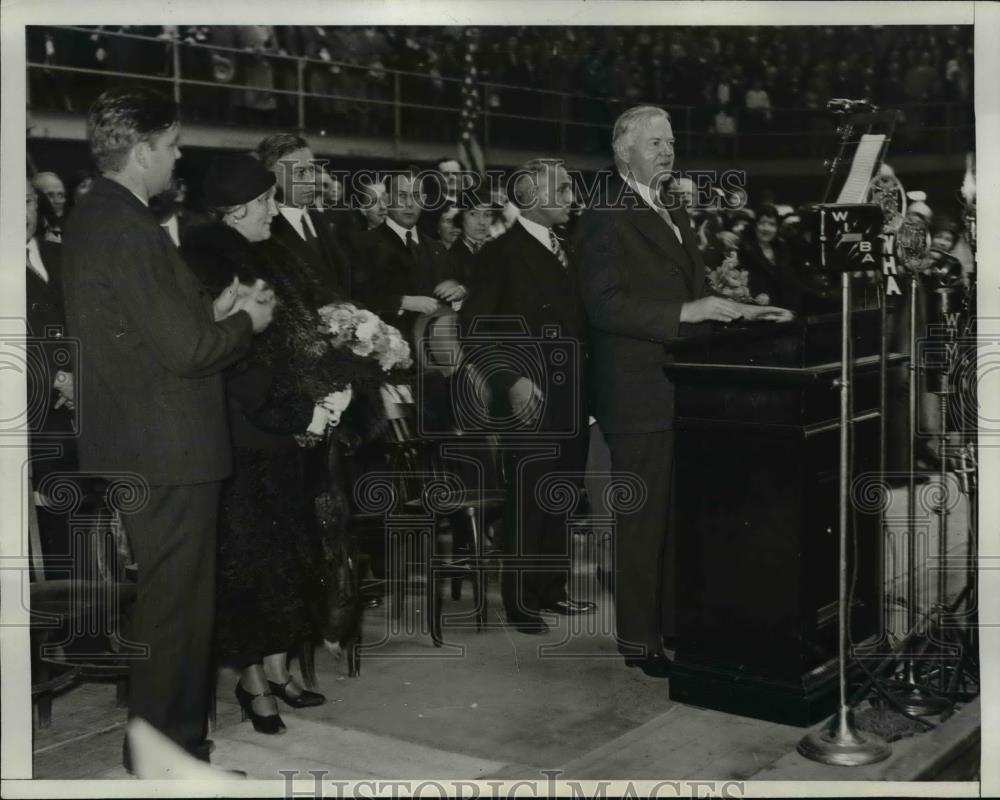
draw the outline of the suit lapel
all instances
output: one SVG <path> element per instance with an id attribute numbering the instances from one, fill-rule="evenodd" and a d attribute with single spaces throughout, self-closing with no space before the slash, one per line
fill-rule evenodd
<path id="1" fill-rule="evenodd" d="M 689 272 L 689 266 L 690 256 L 674 233 L 660 216 L 650 207 L 643 204 L 627 210 L 627 217 L 630 222 L 640 233 L 659 247 L 666 256 Z"/>
<path id="2" fill-rule="evenodd" d="M 675 224 L 681 232 L 683 242 L 683 246 L 688 258 L 681 264 L 690 278 L 689 283 L 698 295 L 696 285 L 698 273 L 703 269 L 703 262 L 694 232 L 691 226 L 690 219 L 685 211 L 681 209 L 676 209 L 670 212 L 671 217 Z"/>

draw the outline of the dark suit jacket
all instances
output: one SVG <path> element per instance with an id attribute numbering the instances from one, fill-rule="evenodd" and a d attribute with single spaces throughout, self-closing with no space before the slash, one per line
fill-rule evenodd
<path id="1" fill-rule="evenodd" d="M 472 253 L 461 235 L 448 250 L 448 254 L 454 266 L 454 278 L 468 287 L 472 285 L 478 280 L 481 268 L 480 261 L 480 255 L 482 248 L 476 254 Z"/>
<path id="2" fill-rule="evenodd" d="M 487 317 L 519 317 L 527 329 L 527 335 L 537 341 L 545 339 L 545 327 L 558 326 L 560 338 L 576 340 L 578 359 L 574 380 L 563 382 L 552 380 L 556 370 L 540 369 L 546 384 L 540 387 L 547 396 L 560 395 L 555 403 L 546 403 L 546 413 L 568 413 L 564 403 L 575 398 L 583 401 L 586 370 L 586 322 L 575 271 L 572 262 L 567 270 L 563 268 L 556 257 L 527 231 L 521 223 L 516 223 L 505 234 L 485 245 L 479 253 L 479 278 L 473 283 L 459 313 L 464 342 L 473 342 L 494 333 L 508 334 L 514 330 L 511 323 L 487 322 Z M 491 370 L 494 399 L 502 405 L 508 388 L 520 377 L 532 377 L 512 370 Z M 467 348 L 474 364 L 476 350 Z"/>
<path id="3" fill-rule="evenodd" d="M 704 266 L 686 212 L 680 209 L 670 213 L 682 235 L 683 245 L 665 222 L 615 175 L 577 226 L 574 247 L 580 265 L 582 290 L 591 332 L 594 413 L 604 433 L 643 433 L 673 428 L 674 390 L 663 369 L 671 360 L 663 344 L 680 336 L 680 314 L 683 303 L 702 297 L 706 291 Z"/>
<path id="4" fill-rule="evenodd" d="M 76 208 L 67 225 L 64 247 L 63 273 L 68 333 L 80 339 L 81 362 L 75 376 L 80 433 L 80 468 L 97 472 L 129 470 L 155 485 L 183 485 L 222 480 L 232 469 L 221 371 L 247 353 L 253 333 L 250 317 L 243 311 L 217 323 L 213 320 L 212 301 L 148 208 L 126 188 L 101 176 Z"/>
<path id="5" fill-rule="evenodd" d="M 271 226 L 271 241 L 293 252 L 299 260 L 307 267 L 315 281 L 327 290 L 328 297 L 321 297 L 321 304 L 332 301 L 333 297 L 349 296 L 350 277 L 347 257 L 337 240 L 337 235 L 330 223 L 315 212 L 308 212 L 321 247 L 319 255 L 305 242 L 301 236 L 281 214 L 275 217 Z"/>
<path id="6" fill-rule="evenodd" d="M 404 334 L 408 339 L 412 339 L 413 328 L 417 315 L 411 312 L 399 313 L 403 295 L 420 295 L 433 297 L 434 288 L 443 280 L 453 277 L 453 266 L 442 244 L 418 232 L 419 242 L 419 256 L 415 262 L 402 239 L 386 223 L 372 230 L 357 236 L 353 272 L 354 297 Z"/>
<path id="7" fill-rule="evenodd" d="M 76 365 L 63 359 L 67 355 L 72 356 L 74 351 L 65 338 L 65 318 L 60 276 L 61 245 L 38 238 L 38 245 L 43 265 L 50 279 L 46 282 L 30 268 L 26 272 L 26 301 L 27 335 L 33 351 L 40 356 L 44 370 L 27 370 L 28 425 L 31 432 L 30 445 L 34 481 L 49 471 L 71 469 L 76 465 L 74 414 L 65 407 L 57 409 L 53 406 L 59 397 L 53 386 L 56 373 L 61 370 L 73 373 Z M 57 455 L 52 448 L 57 444 L 62 452 Z"/>

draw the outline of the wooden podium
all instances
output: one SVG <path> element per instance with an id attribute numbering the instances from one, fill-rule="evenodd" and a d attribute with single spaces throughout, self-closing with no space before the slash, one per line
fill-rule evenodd
<path id="1" fill-rule="evenodd" d="M 808 726 L 833 713 L 837 703 L 837 627 L 840 314 L 827 314 L 784 323 L 753 323 L 696 333 L 671 348 L 677 362 L 667 369 L 676 387 L 676 490 L 678 597 L 676 658 L 670 679 L 670 698 L 685 703 L 788 724 Z M 878 311 L 858 311 L 853 314 L 854 404 L 853 479 L 878 470 L 879 419 L 878 404 Z M 849 638 L 856 644 L 876 635 L 881 619 L 882 548 L 879 516 L 854 512 L 850 565 L 855 576 Z"/>

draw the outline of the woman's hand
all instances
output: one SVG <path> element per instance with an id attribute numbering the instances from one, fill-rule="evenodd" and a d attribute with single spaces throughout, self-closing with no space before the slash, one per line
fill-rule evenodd
<path id="1" fill-rule="evenodd" d="M 328 425 L 333 426 L 338 425 L 343 412 L 349 405 L 353 396 L 352 388 L 349 385 L 346 389 L 331 393 L 324 398 L 319 404 L 328 411 Z"/>
<path id="2" fill-rule="evenodd" d="M 214 321 L 218 322 L 224 319 L 234 312 L 240 286 L 238 278 L 234 276 L 232 283 L 223 290 L 213 302 Z"/>
<path id="3" fill-rule="evenodd" d="M 305 432 L 319 436 L 324 435 L 330 423 L 330 412 L 323 404 L 317 403 L 314 407 L 312 419 Z"/>

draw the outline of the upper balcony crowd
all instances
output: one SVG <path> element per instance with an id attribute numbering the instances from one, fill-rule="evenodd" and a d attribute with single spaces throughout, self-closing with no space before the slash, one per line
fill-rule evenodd
<path id="1" fill-rule="evenodd" d="M 693 155 L 781 155 L 794 137 L 810 149 L 833 126 L 824 104 L 834 97 L 862 98 L 904 111 L 898 141 L 918 152 L 959 152 L 968 147 L 973 129 L 973 43 L 971 26 L 811 27 L 482 27 L 472 33 L 464 27 L 183 26 L 101 26 L 89 28 L 35 27 L 28 30 L 29 103 L 35 107 L 81 112 L 108 83 L 101 72 L 144 76 L 164 90 L 174 81 L 192 121 L 296 125 L 309 131 L 428 139 L 455 139 L 470 38 L 476 42 L 474 61 L 483 115 L 480 137 L 487 145 L 556 147 L 575 152 L 602 152 L 611 121 L 624 109 L 641 101 L 668 107 Z"/>

